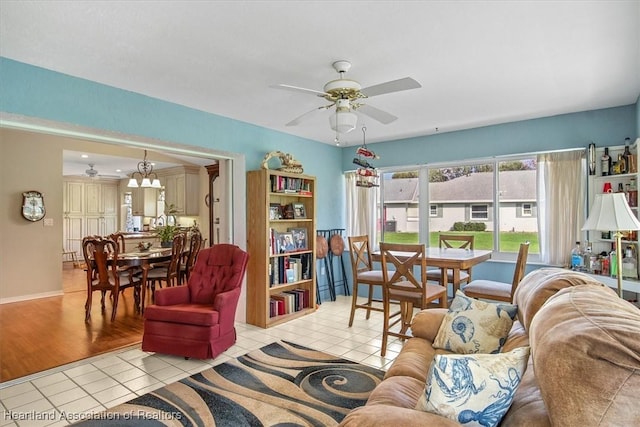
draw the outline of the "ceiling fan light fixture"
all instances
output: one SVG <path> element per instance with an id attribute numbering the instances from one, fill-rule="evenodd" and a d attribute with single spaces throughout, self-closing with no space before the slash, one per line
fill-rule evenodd
<path id="1" fill-rule="evenodd" d="M 357 116 L 355 113 L 347 111 L 345 112 L 341 111 L 337 111 L 336 113 L 329 116 L 330 125 L 333 130 L 339 133 L 347 133 L 352 131 L 356 127 L 357 123 Z"/>

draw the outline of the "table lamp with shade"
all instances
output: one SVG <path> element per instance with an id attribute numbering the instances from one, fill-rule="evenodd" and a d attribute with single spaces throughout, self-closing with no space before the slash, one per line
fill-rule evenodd
<path id="1" fill-rule="evenodd" d="M 596 194 L 594 202 L 591 208 L 590 213 L 581 231 L 593 230 L 598 231 L 615 231 L 614 237 L 616 245 L 617 281 L 618 294 L 621 298 L 623 296 L 622 283 L 622 256 L 621 239 L 622 235 L 621 231 L 640 230 L 640 223 L 628 205 L 625 193 L 608 193 Z"/>

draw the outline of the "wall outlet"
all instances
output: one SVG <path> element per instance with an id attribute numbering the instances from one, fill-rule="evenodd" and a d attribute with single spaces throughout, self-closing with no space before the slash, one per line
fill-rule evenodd
<path id="1" fill-rule="evenodd" d="M 45 218 L 43 222 L 43 226 L 46 227 L 53 227 L 54 225 L 54 219 L 52 218 Z"/>

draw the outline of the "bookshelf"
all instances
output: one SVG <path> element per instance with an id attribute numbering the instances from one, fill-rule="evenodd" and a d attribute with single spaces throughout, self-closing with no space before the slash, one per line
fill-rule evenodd
<path id="1" fill-rule="evenodd" d="M 250 255 L 247 272 L 247 323 L 266 328 L 312 313 L 316 310 L 315 251 L 316 232 L 315 177 L 266 169 L 247 172 L 247 247 Z"/>

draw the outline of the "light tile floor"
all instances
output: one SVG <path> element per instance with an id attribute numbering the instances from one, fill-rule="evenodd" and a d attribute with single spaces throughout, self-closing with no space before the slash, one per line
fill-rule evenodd
<path id="1" fill-rule="evenodd" d="M 380 357 L 383 318 L 381 312 L 372 312 L 370 319 L 365 320 L 365 310 L 357 310 L 353 326 L 348 328 L 351 297 L 339 296 L 335 302 L 323 302 L 315 313 L 294 320 L 268 329 L 264 329 L 241 323 L 236 324 L 238 335 L 237 343 L 228 350 L 213 360 L 196 360 L 144 352 L 137 345 L 73 363 L 0 384 L 0 426 L 64 426 L 86 418 L 89 414 L 101 411 L 251 351 L 278 340 L 286 340 L 377 368 L 386 369 L 397 355 L 403 345 L 399 340 L 390 338 L 385 357 Z"/>

